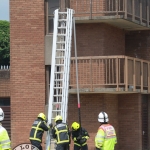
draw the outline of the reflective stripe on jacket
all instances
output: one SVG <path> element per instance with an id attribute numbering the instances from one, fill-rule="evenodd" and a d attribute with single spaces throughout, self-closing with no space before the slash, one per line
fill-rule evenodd
<path id="1" fill-rule="evenodd" d="M 81 144 L 81 142 L 80 141 L 82 140 L 77 140 L 76 138 L 81 134 L 82 138 L 82 139 L 86 139 L 86 141 L 89 137 L 89 135 L 87 131 L 85 131 L 87 130 L 81 127 L 82 128 L 75 131 L 72 131 L 72 138 L 74 142 L 75 145 L 79 146 L 83 146 L 87 144 L 86 142 L 85 142 Z M 81 132 L 82 133 L 80 133 L 80 132 Z"/>
<path id="2" fill-rule="evenodd" d="M 52 132 L 53 138 L 55 138 L 57 142 L 57 144 L 68 143 L 69 143 L 70 140 L 69 135 L 69 130 L 68 126 L 64 123 L 60 123 L 58 124 L 57 124 L 53 127 Z"/>
<path id="3" fill-rule="evenodd" d="M 41 142 L 42 142 L 42 139 L 44 131 L 48 131 L 49 129 L 49 128 L 46 123 L 46 122 L 41 119 L 36 119 L 38 120 L 35 120 L 32 126 L 30 133 L 30 138 L 28 139 L 32 140 L 35 140 Z"/>
<path id="4" fill-rule="evenodd" d="M 97 134 L 95 138 L 95 146 L 100 149 L 103 150 L 114 150 L 115 144 L 117 143 L 117 139 L 115 130 L 113 126 L 109 124 L 102 124 L 99 128 Z"/>
<path id="5" fill-rule="evenodd" d="M 7 150 L 5 149 L 10 150 L 11 148 L 10 144 L 11 142 L 9 138 L 8 134 L 5 128 L 1 126 L 3 125 L 0 124 L 0 150 Z"/>

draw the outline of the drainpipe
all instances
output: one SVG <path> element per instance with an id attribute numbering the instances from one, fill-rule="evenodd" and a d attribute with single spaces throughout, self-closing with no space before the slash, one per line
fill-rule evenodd
<path id="1" fill-rule="evenodd" d="M 61 11 L 65 11 L 67 7 L 68 9 L 70 7 L 70 3 L 69 0 L 61 0 L 59 1 L 60 3 L 60 9 Z"/>
<path id="2" fill-rule="evenodd" d="M 90 0 L 90 18 L 92 21 L 92 0 Z"/>

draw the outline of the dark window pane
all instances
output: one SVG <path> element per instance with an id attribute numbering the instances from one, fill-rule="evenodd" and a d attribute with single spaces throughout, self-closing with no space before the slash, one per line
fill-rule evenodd
<path id="1" fill-rule="evenodd" d="M 0 98 L 0 106 L 10 106 L 10 98 Z"/>
<path id="2" fill-rule="evenodd" d="M 49 33 L 53 33 L 53 16 L 50 16 L 49 19 Z"/>
<path id="3" fill-rule="evenodd" d="M 59 0 L 49 0 L 48 3 L 48 13 L 49 15 L 53 15 L 54 11 L 54 10 L 59 8 Z"/>

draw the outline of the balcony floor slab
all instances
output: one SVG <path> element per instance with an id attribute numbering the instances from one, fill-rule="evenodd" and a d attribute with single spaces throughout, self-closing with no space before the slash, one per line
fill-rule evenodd
<path id="1" fill-rule="evenodd" d="M 90 88 L 80 88 L 79 91 L 79 93 L 84 94 L 94 94 L 98 93 L 96 94 L 100 93 L 115 94 L 127 94 L 138 93 L 145 94 L 149 94 L 147 90 L 143 90 L 143 91 L 142 93 L 140 89 L 136 89 L 136 91 L 131 90 L 133 89 L 128 88 L 128 91 L 125 91 L 125 88 L 119 88 L 119 91 L 116 90 L 116 88 L 93 88 L 93 90 L 92 92 Z M 76 94 L 77 93 L 77 89 L 69 89 L 69 94 Z"/>
<path id="2" fill-rule="evenodd" d="M 88 16 L 89 17 L 84 16 L 86 17 L 75 17 L 76 24 L 77 23 L 106 23 L 122 29 L 131 31 L 136 30 L 150 30 L 149 26 L 148 28 L 146 24 L 147 23 L 142 23 L 142 24 L 138 21 L 134 20 L 136 21 L 133 21 L 128 19 L 124 19 L 124 16 L 100 16 L 92 17 L 92 19 Z"/>

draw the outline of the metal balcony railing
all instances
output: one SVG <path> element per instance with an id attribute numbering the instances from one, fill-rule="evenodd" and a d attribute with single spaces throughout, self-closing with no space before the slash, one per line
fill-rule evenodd
<path id="1" fill-rule="evenodd" d="M 128 20 L 143 26 L 145 27 L 149 27 L 150 23 L 150 1 L 148 0 L 66 0 L 67 4 L 68 4 L 67 7 L 69 7 L 75 10 L 75 12 L 74 16 L 83 18 L 84 17 L 88 17 L 88 19 L 102 19 L 107 16 L 109 20 L 109 18 L 119 18 Z M 51 1 L 47 1 L 45 2 L 46 28 L 46 34 L 53 33 L 53 11 L 58 8 L 60 8 L 59 4 L 59 0 L 56 1 L 51 3 Z M 70 2 L 70 6 L 69 4 Z"/>
<path id="2" fill-rule="evenodd" d="M 113 92 L 113 91 L 120 92 L 135 92 L 146 93 L 150 93 L 150 62 L 148 61 L 143 60 L 126 56 L 94 56 L 92 57 L 78 57 L 78 72 L 79 86 L 80 90 L 82 90 L 88 92 L 101 92 L 99 91 L 106 92 L 108 91 Z M 70 89 L 76 89 L 76 81 L 75 62 L 75 58 L 72 57 L 71 60 L 70 82 Z"/>
<path id="3" fill-rule="evenodd" d="M 120 18 L 121 15 L 124 19 L 127 19 L 131 21 L 137 22 L 142 25 L 149 27 L 150 14 L 149 7 L 150 9 L 150 4 L 149 0 L 70 0 L 70 7 L 75 10 L 75 16 L 80 17 L 89 16 L 90 19 L 93 19 L 94 17 L 101 16 L 116 16 L 116 18 Z"/>
<path id="4" fill-rule="evenodd" d="M 0 70 L 9 70 L 10 68 L 10 66 L 6 65 L 1 65 L 0 68 Z"/>

